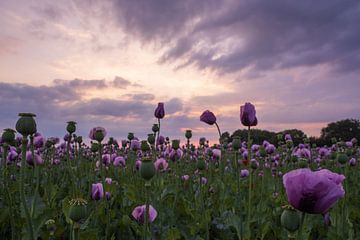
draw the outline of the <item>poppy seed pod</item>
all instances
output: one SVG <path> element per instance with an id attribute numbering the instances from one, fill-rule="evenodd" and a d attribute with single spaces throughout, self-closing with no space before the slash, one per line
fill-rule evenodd
<path id="1" fill-rule="evenodd" d="M 241 147 L 241 142 L 240 137 L 236 136 L 235 136 L 232 141 L 232 148 L 236 151 L 240 149 Z"/>
<path id="2" fill-rule="evenodd" d="M 337 156 L 337 161 L 341 164 L 345 164 L 348 160 L 348 156 L 346 154 L 342 153 L 338 153 Z"/>
<path id="3" fill-rule="evenodd" d="M 95 140 L 99 142 L 101 142 L 105 137 L 107 133 L 105 129 L 102 127 L 95 127 L 92 129 L 91 130 L 89 134 L 89 138 L 93 140 Z"/>
<path id="4" fill-rule="evenodd" d="M 93 153 L 98 152 L 99 148 L 100 147 L 98 143 L 92 143 L 91 146 L 91 150 Z"/>
<path id="5" fill-rule="evenodd" d="M 140 173 L 141 177 L 145 179 L 145 180 L 149 180 L 155 175 L 156 171 L 155 165 L 154 164 L 150 158 L 146 158 L 142 160 L 140 167 Z"/>
<path id="6" fill-rule="evenodd" d="M 165 116 L 164 103 L 160 102 L 159 102 L 157 108 L 155 109 L 154 116 L 159 119 L 165 118 L 163 117 Z"/>
<path id="7" fill-rule="evenodd" d="M 297 231 L 300 226 L 300 218 L 299 214 L 296 210 L 292 209 L 285 209 L 281 215 L 281 225 L 291 233 Z"/>
<path id="8" fill-rule="evenodd" d="M 67 125 L 66 129 L 69 134 L 71 134 L 75 132 L 76 130 L 76 122 L 74 121 L 70 121 L 66 123 L 68 124 Z"/>
<path id="9" fill-rule="evenodd" d="M 78 198 L 70 200 L 69 205 L 70 203 L 69 214 L 69 218 L 73 221 L 77 223 L 84 221 L 87 217 L 87 206 L 86 208 L 87 203 L 86 200 L 85 200 L 81 198 Z"/>
<path id="10" fill-rule="evenodd" d="M 155 135 L 153 134 L 148 134 L 147 142 L 148 141 L 152 146 L 155 142 Z"/>
<path id="11" fill-rule="evenodd" d="M 159 125 L 157 124 L 153 124 L 152 129 L 153 132 L 155 133 L 159 131 Z"/>
<path id="12" fill-rule="evenodd" d="M 142 140 L 141 143 L 141 149 L 144 153 L 145 152 L 150 150 L 150 147 L 147 141 L 148 140 Z"/>
<path id="13" fill-rule="evenodd" d="M 2 142 L 3 140 L 4 142 L 9 144 L 13 142 L 15 139 L 15 130 L 8 128 L 6 129 L 4 129 L 4 131 L 1 138 L 2 138 Z"/>
<path id="14" fill-rule="evenodd" d="M 31 135 L 37 132 L 37 126 L 34 117 L 36 117 L 36 115 L 32 113 L 19 113 L 20 118 L 18 120 L 16 124 L 16 131 L 20 133 L 21 135 L 26 136 Z"/>
<path id="15" fill-rule="evenodd" d="M 179 149 L 180 145 L 180 140 L 176 139 L 174 140 L 172 140 L 172 148 L 175 150 Z"/>
<path id="16" fill-rule="evenodd" d="M 186 138 L 189 139 L 192 137 L 192 130 L 186 130 L 185 135 Z"/>
<path id="17" fill-rule="evenodd" d="M 201 171 L 201 170 L 205 170 L 206 168 L 206 164 L 203 158 L 199 158 L 197 162 L 197 169 Z"/>
<path id="18" fill-rule="evenodd" d="M 134 138 L 134 133 L 130 132 L 129 132 L 127 137 L 129 141 L 133 140 Z"/>

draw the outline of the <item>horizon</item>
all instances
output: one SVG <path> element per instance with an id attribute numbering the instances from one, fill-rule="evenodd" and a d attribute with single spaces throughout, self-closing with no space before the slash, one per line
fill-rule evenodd
<path id="1" fill-rule="evenodd" d="M 35 112 L 39 132 L 48 137 L 54 136 L 63 137 L 66 132 L 66 122 L 72 120 L 78 122 L 79 135 L 87 136 L 91 128 L 102 125 L 115 139 L 126 138 L 128 132 L 134 132 L 137 137 L 144 139 L 151 130 L 152 124 L 157 122 L 153 114 L 158 102 L 164 102 L 166 115 L 161 124 L 161 132 L 173 138 L 179 138 L 183 142 L 185 129 L 192 129 L 194 138 L 205 137 L 212 141 L 218 138 L 216 128 L 199 121 L 200 114 L 208 109 L 216 115 L 221 131 L 232 133 L 236 130 L 245 128 L 240 124 L 240 106 L 247 102 L 254 104 L 259 122 L 255 128 L 277 132 L 288 129 L 299 129 L 309 136 L 319 137 L 321 131 L 328 123 L 350 118 L 360 120 L 360 82 L 358 78 L 360 71 L 360 29 L 356 24 L 360 19 L 360 3 L 356 1 L 321 1 L 314 3 L 310 1 L 293 2 L 281 1 L 268 2 L 256 1 L 225 1 L 220 5 L 213 1 L 126 1 L 118 0 L 94 1 L 83 0 L 55 2 L 49 1 L 0 1 L 0 24 L 2 28 L 0 35 L 0 128 L 14 128 L 20 112 Z"/>

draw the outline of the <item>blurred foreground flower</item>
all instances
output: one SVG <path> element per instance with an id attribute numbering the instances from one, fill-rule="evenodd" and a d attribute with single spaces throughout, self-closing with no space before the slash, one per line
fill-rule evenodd
<path id="1" fill-rule="evenodd" d="M 345 178 L 345 176 L 330 171 L 326 169 L 314 172 L 309 169 L 297 169 L 286 173 L 283 177 L 283 182 L 290 205 L 295 208 L 303 212 L 313 214 L 325 214 L 332 207 L 333 207 L 340 198 L 344 197 L 345 193 L 342 183 Z"/>
<path id="2" fill-rule="evenodd" d="M 137 206 L 132 212 L 132 217 L 133 215 L 134 219 L 140 223 L 144 223 L 144 219 L 146 207 L 146 205 L 140 205 L 142 206 Z M 149 222 L 151 223 L 155 220 L 157 216 L 157 212 L 153 207 L 152 205 L 149 205 Z"/>

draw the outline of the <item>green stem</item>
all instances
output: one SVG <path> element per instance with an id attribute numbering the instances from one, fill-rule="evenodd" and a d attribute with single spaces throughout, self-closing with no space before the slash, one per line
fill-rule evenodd
<path id="1" fill-rule="evenodd" d="M 252 188 L 252 180 L 251 163 L 250 165 L 251 157 L 251 142 L 250 129 L 250 125 L 248 128 L 248 136 L 247 141 L 248 155 L 249 173 L 249 178 L 248 195 L 248 229 L 249 233 L 251 232 L 250 230 L 251 212 L 251 206 Z"/>
<path id="2" fill-rule="evenodd" d="M 145 206 L 146 204 L 145 210 L 145 214 L 143 230 L 143 234 L 144 240 L 148 239 L 147 238 L 148 233 L 149 217 L 149 194 L 150 182 L 146 182 L 145 185 Z"/>
<path id="3" fill-rule="evenodd" d="M 305 216 L 305 212 L 302 212 L 301 215 L 301 220 L 300 225 L 298 230 L 297 239 L 297 240 L 301 240 L 303 239 L 302 237 L 302 233 L 304 222 Z"/>
<path id="4" fill-rule="evenodd" d="M 24 190 L 24 182 L 26 163 L 25 161 L 26 157 L 27 143 L 28 141 L 26 136 L 23 136 L 22 141 L 22 157 L 21 164 L 20 183 L 20 196 L 23 207 L 27 221 L 28 224 L 27 224 L 30 237 L 31 240 L 35 240 L 33 228 L 33 225 L 30 213 L 26 203 L 25 195 Z"/>
<path id="5" fill-rule="evenodd" d="M 220 142 L 221 136 L 221 132 L 219 127 L 216 121 L 215 124 L 217 128 L 219 136 L 219 142 L 222 143 Z"/>

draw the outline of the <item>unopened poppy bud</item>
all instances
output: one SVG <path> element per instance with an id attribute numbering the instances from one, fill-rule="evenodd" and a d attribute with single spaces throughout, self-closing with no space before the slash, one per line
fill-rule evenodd
<path id="1" fill-rule="evenodd" d="M 160 119 L 164 118 L 165 114 L 164 105 L 164 103 L 160 102 L 155 110 L 154 115 L 156 118 Z"/>
<path id="2" fill-rule="evenodd" d="M 294 232 L 299 229 L 300 225 L 300 218 L 299 214 L 296 210 L 290 209 L 285 209 L 281 215 L 281 225 L 290 232 Z"/>

